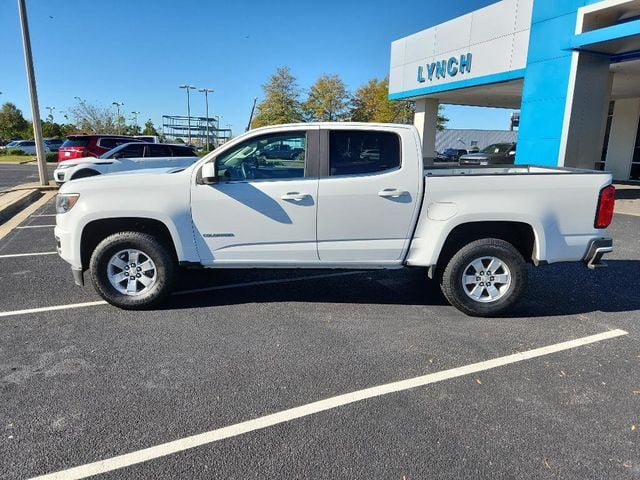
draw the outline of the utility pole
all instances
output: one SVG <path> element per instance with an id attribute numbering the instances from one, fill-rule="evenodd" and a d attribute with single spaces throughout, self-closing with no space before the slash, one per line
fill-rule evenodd
<path id="1" fill-rule="evenodd" d="M 255 97 L 253 103 L 249 119 L 249 121 L 245 130 L 245 131 L 249 131 L 251 127 L 251 123 L 253 118 L 256 105 L 257 101 L 257 97 Z"/>
<path id="2" fill-rule="evenodd" d="M 31 46 L 25 0 L 18 0 L 18 7 L 21 26 L 24 54 L 26 71 L 28 82 L 32 113 L 34 135 L 35 139 L 37 159 L 40 182 L 41 186 L 47 186 L 49 183 L 47 171 L 45 149 L 42 134 L 42 130 L 38 102 L 36 85 Z"/>
<path id="3" fill-rule="evenodd" d="M 209 150 L 209 135 L 210 137 L 209 130 L 209 114 L 208 97 L 208 93 L 213 93 L 215 89 L 201 88 L 198 92 L 203 92 L 205 95 L 206 120 L 206 148 L 208 152 Z"/>
<path id="4" fill-rule="evenodd" d="M 190 90 L 192 89 L 196 89 L 196 87 L 192 85 L 186 84 L 182 84 L 184 85 L 179 85 L 179 88 L 184 89 L 186 89 L 187 97 L 187 106 L 188 128 L 188 144 L 191 144 L 191 127 L 190 104 Z"/>
<path id="5" fill-rule="evenodd" d="M 124 106 L 123 102 L 112 101 L 112 105 L 116 106 L 117 110 L 116 126 L 117 130 L 117 134 L 121 134 L 120 127 L 120 107 Z"/>

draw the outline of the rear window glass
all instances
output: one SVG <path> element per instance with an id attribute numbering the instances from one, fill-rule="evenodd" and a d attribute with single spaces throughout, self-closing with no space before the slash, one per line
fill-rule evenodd
<path id="1" fill-rule="evenodd" d="M 87 147 L 89 144 L 89 139 L 87 138 L 68 138 L 62 145 L 62 147 Z"/>
<path id="2" fill-rule="evenodd" d="M 371 174 L 399 168 L 401 159 L 400 146 L 400 140 L 397 134 L 390 132 L 375 132 L 334 130 L 330 132 L 330 175 Z"/>
<path id="3" fill-rule="evenodd" d="M 159 145 L 154 144 L 147 147 L 149 153 L 148 156 L 153 157 L 171 157 L 171 151 L 168 146 L 157 144 Z"/>

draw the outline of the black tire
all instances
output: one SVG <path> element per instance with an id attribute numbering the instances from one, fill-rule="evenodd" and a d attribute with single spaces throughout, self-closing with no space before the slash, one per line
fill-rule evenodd
<path id="1" fill-rule="evenodd" d="M 512 244 L 500 239 L 486 238 L 469 243 L 461 249 L 450 259 L 443 272 L 441 279 L 441 288 L 443 293 L 452 306 L 470 316 L 491 317 L 502 315 L 515 305 L 525 291 L 528 280 L 528 275 L 526 263 L 519 251 Z M 492 257 L 502 262 L 504 266 L 499 268 L 497 272 L 485 271 L 478 272 L 471 264 L 475 261 L 480 261 L 485 267 L 491 264 L 487 257 Z M 510 283 L 501 283 L 494 281 L 492 291 L 498 293 L 493 301 L 489 290 L 491 283 L 486 284 L 485 280 L 495 280 L 497 278 L 510 278 Z M 464 279 L 468 276 L 477 278 L 471 278 L 471 283 L 475 280 L 480 283 L 463 284 Z M 478 299 L 471 298 L 472 292 L 476 292 Z"/>
<path id="2" fill-rule="evenodd" d="M 100 175 L 100 172 L 98 172 L 94 170 L 87 169 L 83 169 L 74 174 L 70 180 L 74 180 L 84 178 Z"/>
<path id="3" fill-rule="evenodd" d="M 98 294 L 109 303 L 122 309 L 146 309 L 160 304 L 172 290 L 176 269 L 176 263 L 169 249 L 154 237 L 146 233 L 130 231 L 112 234 L 100 242 L 92 254 L 90 264 L 90 274 L 95 288 Z M 110 261 L 117 253 L 127 249 L 134 249 L 139 251 L 154 263 L 155 282 L 147 290 L 134 294 L 123 293 L 115 288 L 109 279 Z M 134 280 L 134 284 L 144 289 L 142 284 Z"/>

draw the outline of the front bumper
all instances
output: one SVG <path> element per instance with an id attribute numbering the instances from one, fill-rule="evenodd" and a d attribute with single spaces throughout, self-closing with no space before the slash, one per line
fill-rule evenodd
<path id="1" fill-rule="evenodd" d="M 610 238 L 601 238 L 599 239 L 595 239 L 591 241 L 586 254 L 583 260 L 589 269 L 593 269 L 608 266 L 602 260 L 603 254 L 610 253 L 613 251 L 613 240 Z"/>
<path id="2" fill-rule="evenodd" d="M 77 268 L 71 267 L 73 278 L 76 285 L 80 286 L 84 286 L 84 277 L 82 268 Z"/>

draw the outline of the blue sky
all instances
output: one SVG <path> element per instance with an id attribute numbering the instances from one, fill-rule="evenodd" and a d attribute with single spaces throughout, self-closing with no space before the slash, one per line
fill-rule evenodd
<path id="1" fill-rule="evenodd" d="M 490 4 L 494 0 L 460 0 L 445 2 L 438 0 L 363 1 L 333 0 L 314 2 L 299 0 L 226 1 L 162 0 L 27 0 L 40 104 L 43 117 L 48 114 L 45 106 L 55 106 L 56 121 L 63 120 L 61 114 L 74 103 L 74 95 L 105 106 L 115 101 L 125 102 L 124 112 L 140 111 L 140 124 L 150 117 L 158 127 L 163 114 L 186 115 L 185 92 L 177 87 L 183 83 L 216 89 L 210 96 L 210 114 L 222 115 L 222 125 L 233 124 L 234 135 L 243 131 L 248 119 L 253 98 L 262 96 L 261 86 L 279 66 L 289 66 L 303 88 L 307 88 L 323 73 L 337 73 L 352 91 L 372 78 L 382 78 L 388 74 L 391 41 Z M 30 119 L 30 115 L 16 0 L 0 1 L 0 102 L 13 101 Z M 450 128 L 508 128 L 509 111 L 449 106 L 446 111 Z M 204 98 L 202 93 L 192 93 L 192 115 L 204 115 Z"/>

